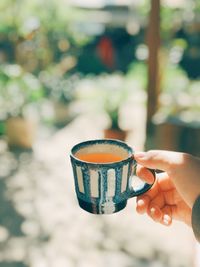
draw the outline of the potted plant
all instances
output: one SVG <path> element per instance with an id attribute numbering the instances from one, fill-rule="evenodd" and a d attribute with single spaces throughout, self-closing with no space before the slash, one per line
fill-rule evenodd
<path id="1" fill-rule="evenodd" d="M 107 111 L 107 113 L 110 119 L 110 126 L 106 129 L 104 129 L 104 137 L 107 138 L 116 139 L 124 141 L 125 140 L 127 135 L 127 131 L 121 129 L 120 125 L 119 124 L 119 108 L 118 108 L 114 110 Z"/>
<path id="2" fill-rule="evenodd" d="M 116 74 L 109 77 L 102 77 L 103 83 L 102 87 L 103 91 L 103 98 L 102 96 L 103 104 L 103 108 L 107 115 L 109 120 L 109 124 L 105 130 L 104 128 L 104 137 L 107 138 L 118 139 L 123 141 L 125 140 L 127 135 L 127 131 L 122 128 L 121 123 L 121 113 L 122 107 L 124 103 L 127 98 L 127 93 L 128 93 L 124 79 L 121 75 Z"/>
<path id="3" fill-rule="evenodd" d="M 41 85 L 39 81 L 33 74 L 26 72 L 18 65 L 11 64 L 9 65 L 4 65 L 0 67 L 0 85 L 1 89 L 0 94 L 0 113 L 1 119 L 4 119 L 6 123 L 6 133 L 9 145 L 14 146 L 26 148 L 31 148 L 33 144 L 35 138 L 36 130 L 36 121 L 30 120 L 30 114 L 35 116 L 35 111 L 38 109 L 34 109 L 33 103 L 39 101 L 43 96 L 43 90 Z"/>
<path id="4" fill-rule="evenodd" d="M 66 77 L 63 76 L 58 73 L 52 75 L 51 72 L 46 72 L 46 73 L 42 78 L 42 82 L 44 86 L 46 96 L 51 100 L 53 107 L 54 112 L 54 116 L 53 120 L 55 125 L 59 127 L 61 126 L 61 127 L 65 125 L 72 119 L 73 115 L 71 109 L 72 104 L 73 102 L 76 98 L 76 84 L 78 81 L 78 77 L 75 75 L 73 75 Z"/>
<path id="5" fill-rule="evenodd" d="M 162 94 L 161 101 L 161 105 L 158 111 L 153 118 L 153 122 L 156 126 L 155 137 L 155 145 L 160 149 L 183 151 L 194 154 L 199 155 L 200 143 L 199 139 L 200 129 L 200 123 L 199 88 L 199 81 L 194 81 L 188 84 L 187 90 L 178 93 L 173 95 L 168 93 Z"/>

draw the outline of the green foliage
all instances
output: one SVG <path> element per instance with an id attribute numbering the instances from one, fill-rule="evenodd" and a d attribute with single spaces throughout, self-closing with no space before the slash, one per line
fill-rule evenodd
<path id="1" fill-rule="evenodd" d="M 200 107 L 199 103 L 200 89 L 200 81 L 196 80 L 192 81 L 189 80 L 185 72 L 181 68 L 176 65 L 167 65 L 165 69 L 165 75 L 163 81 L 163 91 L 160 97 L 160 107 L 155 117 L 155 121 L 160 122 L 164 121 L 168 118 L 178 118 L 183 121 L 187 123 L 194 123 L 194 125 L 199 125 L 200 121 Z"/>
<path id="2" fill-rule="evenodd" d="M 114 74 L 109 76 L 107 75 L 103 75 L 99 77 L 96 81 L 97 87 L 99 91 L 99 95 L 98 99 L 102 104 L 103 109 L 107 114 L 110 120 L 110 128 L 115 129 L 120 129 L 119 121 L 121 109 L 130 94 L 130 89 L 132 89 L 131 82 L 123 76 L 119 74 Z"/>
<path id="3" fill-rule="evenodd" d="M 43 88 L 41 84 L 37 78 L 33 74 L 26 72 L 18 65 L 11 64 L 13 65 L 4 65 L 0 67 L 0 115 L 3 120 L 10 116 L 23 116 L 24 108 L 31 104 L 38 101 L 43 98 L 44 94 Z"/>
<path id="4" fill-rule="evenodd" d="M 179 27 L 184 27 L 192 23 L 195 23 L 195 21 L 198 21 L 199 12 L 200 8 L 200 4 L 199 0 L 192 0 L 188 1 L 185 1 L 183 5 L 180 5 L 180 3 L 177 7 L 175 2 L 172 6 L 161 5 L 161 15 L 160 13 L 161 21 L 161 38 L 163 42 L 163 45 L 168 46 L 173 38 L 174 38 L 174 34 L 181 28 Z"/>
<path id="5" fill-rule="evenodd" d="M 66 0 L 33 0 L 29 1 L 23 0 L 0 0 L 0 32 L 1 54 L 0 61 L 6 64 L 0 68 L 0 118 L 24 113 L 24 107 L 31 103 L 39 101 L 44 96 L 54 101 L 59 101 L 65 103 L 69 103 L 75 99 L 77 84 L 79 78 L 74 74 L 77 62 L 77 58 L 80 58 L 83 46 L 91 41 L 93 37 L 87 35 L 76 28 L 81 22 L 88 21 L 88 11 L 76 9 L 70 6 Z M 130 87 L 141 90 L 146 88 L 147 80 L 147 71 L 146 62 L 138 63 L 133 62 L 130 66 L 125 78 L 121 79 L 119 75 L 112 75 L 110 78 L 106 75 L 93 78 L 94 86 L 98 87 L 100 92 L 97 105 L 102 105 L 109 116 L 113 128 L 118 128 L 119 115 L 121 107 L 127 98 L 128 93 Z M 177 48 L 183 53 L 191 46 L 188 37 L 176 36 L 178 29 L 185 26 L 190 20 L 188 19 L 193 17 L 195 22 L 200 10 L 200 0 L 186 1 L 183 6 L 173 8 L 162 4 L 161 9 L 161 34 L 162 44 L 170 54 L 172 50 Z M 179 69 L 176 64 L 169 70 L 163 82 L 163 91 L 172 95 L 178 92 L 182 92 L 183 88 L 192 88 L 188 86 L 189 81 L 185 78 L 186 74 Z M 151 1 L 142 0 L 134 7 L 134 11 L 140 19 L 140 27 L 143 28 L 148 18 Z M 86 59 L 91 61 L 91 57 L 87 54 L 82 62 L 86 65 Z M 91 69 L 99 68 L 96 61 L 92 60 L 93 65 Z M 193 37 L 190 31 L 188 31 L 189 37 Z M 180 77 L 178 83 L 176 77 Z M 137 35 L 133 38 L 138 38 Z"/>
<path id="6" fill-rule="evenodd" d="M 21 0 L 0 0 L 0 62 L 3 63 L 0 68 L 0 118 L 5 119 L 9 116 L 22 116 L 26 113 L 27 108 L 37 104 L 44 97 L 54 101 L 59 101 L 64 103 L 68 103 L 74 100 L 74 86 L 75 80 L 72 74 L 73 70 L 76 65 L 76 58 L 80 50 L 80 46 L 88 42 L 89 38 L 82 33 L 81 34 L 73 29 L 73 22 L 82 16 L 81 12 L 73 8 L 64 0 L 33 0 L 29 1 Z"/>
<path id="7" fill-rule="evenodd" d="M 147 65 L 143 62 L 136 62 L 138 63 L 134 63 L 130 64 L 128 72 L 126 76 L 129 79 L 133 81 L 134 80 L 135 84 L 136 82 L 139 89 L 146 89 L 147 81 Z"/>
<path id="8" fill-rule="evenodd" d="M 40 79 L 43 85 L 45 93 L 45 96 L 52 100 L 54 102 L 58 102 L 66 104 L 68 104 L 74 100 L 76 99 L 76 95 L 77 85 L 79 81 L 79 79 L 78 75 L 72 75 L 64 77 L 60 75 L 56 74 L 56 73 L 55 69 L 51 69 L 53 70 L 45 71 L 40 75 Z"/>
<path id="9" fill-rule="evenodd" d="M 174 96 L 179 94 L 181 92 L 187 91 L 189 88 L 189 81 L 185 72 L 177 65 L 174 65 L 170 64 L 165 66 L 165 74 L 163 78 L 162 84 L 163 92 L 173 94 Z"/>
<path id="10" fill-rule="evenodd" d="M 0 121 L 0 136 L 5 134 L 6 130 L 5 122 L 4 121 Z"/>
<path id="11" fill-rule="evenodd" d="M 42 1 L 34 0 L 30 1 L 18 0 L 2 0 L 0 3 L 0 37 L 3 44 L 5 56 L 6 57 L 5 62 L 13 62 L 20 65 L 29 72 L 37 74 L 42 70 L 47 68 L 53 64 L 62 64 L 63 60 L 69 57 L 75 57 L 74 62 L 79 52 L 80 46 L 81 46 L 88 42 L 89 38 L 82 33 L 74 30 L 72 26 L 74 21 L 81 16 L 81 12 L 76 10 L 63 0 L 57 0 Z M 66 68 L 65 72 L 69 71 L 75 67 L 76 63 Z"/>

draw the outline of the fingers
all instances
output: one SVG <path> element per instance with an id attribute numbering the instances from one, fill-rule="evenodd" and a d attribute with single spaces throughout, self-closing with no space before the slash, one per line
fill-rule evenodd
<path id="1" fill-rule="evenodd" d="M 169 180 L 167 173 L 162 173 L 157 175 L 157 178 L 152 187 L 144 194 L 140 196 L 138 196 L 137 201 L 137 211 L 142 214 L 143 213 L 147 212 L 147 207 L 149 204 L 159 206 L 157 207 L 162 208 L 166 205 L 173 205 L 175 200 L 177 200 L 177 197 L 175 197 L 175 191 L 173 183 Z M 149 170 L 147 170 L 146 171 L 144 167 L 140 167 L 142 168 L 138 169 L 138 174 L 141 178 L 145 173 L 145 181 L 147 181 L 146 176 L 150 174 L 145 172 Z"/>
<path id="2" fill-rule="evenodd" d="M 142 196 L 144 197 L 138 197 L 136 201 L 136 209 L 139 214 L 143 214 L 147 212 L 148 206 L 149 208 L 150 197 L 146 195 Z"/>
<path id="3" fill-rule="evenodd" d="M 146 212 L 150 218 L 154 220 L 154 221 L 162 224 L 166 226 L 170 226 L 172 223 L 172 212 L 171 207 L 167 205 L 162 208 L 161 209 L 158 205 L 150 203 L 148 199 L 146 197 L 145 201 L 143 200 L 138 200 L 136 209 L 139 214 L 143 214 Z"/>
<path id="4" fill-rule="evenodd" d="M 169 178 L 169 176 L 166 172 L 162 172 L 164 173 L 157 174 L 158 185 L 161 191 L 168 191 L 173 189 L 174 187 L 175 189 L 173 181 Z"/>
<path id="5" fill-rule="evenodd" d="M 162 195 L 158 195 L 153 201 L 151 201 L 149 196 L 145 195 L 145 196 L 137 198 L 136 207 L 137 212 L 140 214 L 142 214 L 147 213 L 149 217 L 151 217 L 155 222 L 159 222 L 165 225 L 170 225 L 172 221 L 172 213 L 170 209 L 170 206 L 166 205 L 165 204 L 163 198 L 162 200 Z"/>
<path id="6" fill-rule="evenodd" d="M 143 198 L 144 196 L 148 196 L 150 198 L 151 202 L 158 194 L 159 193 L 158 180 L 156 179 L 154 183 L 150 189 L 145 193 L 138 198 Z"/>
<path id="7" fill-rule="evenodd" d="M 155 204 L 151 204 L 151 205 L 148 210 L 147 213 L 155 222 L 160 222 L 162 218 L 162 212 L 160 208 Z"/>
<path id="8" fill-rule="evenodd" d="M 166 205 L 161 211 L 162 211 L 162 217 L 160 223 L 166 226 L 170 226 L 172 223 L 172 211 L 170 206 Z"/>
<path id="9" fill-rule="evenodd" d="M 150 207 L 148 213 L 151 218 L 156 222 L 158 222 L 166 226 L 170 226 L 172 223 L 172 214 L 170 206 L 165 206 L 164 208 L 160 209 L 158 206 L 154 205 Z"/>
<path id="10" fill-rule="evenodd" d="M 170 169 L 177 165 L 180 165 L 184 160 L 184 154 L 182 153 L 168 151 L 160 150 L 150 150 L 152 151 L 145 152 L 141 152 L 137 153 L 137 151 L 134 155 L 135 160 L 140 164 L 146 167 L 155 169 L 159 169 L 165 171 L 170 171 Z"/>
<path id="11" fill-rule="evenodd" d="M 160 207 L 164 204 L 159 204 L 160 200 L 163 203 L 164 199 L 163 201 L 159 196 L 157 199 L 157 195 L 162 192 L 164 198 L 166 194 L 166 196 L 167 202 L 171 202 L 175 199 L 174 198 L 171 200 L 169 199 L 170 193 L 169 191 L 174 191 L 175 189 L 173 182 L 170 179 L 167 173 L 165 172 L 156 175 L 156 179 L 152 187 L 146 193 L 139 197 L 138 198 L 138 199 L 142 199 L 144 196 L 148 196 L 152 202 L 153 201 L 156 205 L 157 203 Z M 140 165 L 138 165 L 137 171 L 137 175 L 143 180 L 146 182 L 150 183 L 151 180 L 154 176 L 153 175 L 149 170 L 144 167 Z M 168 203 L 166 204 L 170 204 L 172 203 Z"/>
<path id="12" fill-rule="evenodd" d="M 165 172 L 157 175 L 157 178 L 155 182 L 150 190 L 144 194 L 138 197 L 137 200 L 136 209 L 139 214 L 142 214 L 147 213 L 147 215 L 155 221 L 167 226 L 171 225 L 172 221 L 172 209 L 171 205 L 174 204 L 174 186 L 172 182 L 170 180 L 168 174 Z M 152 179 L 151 172 L 150 174 L 149 170 L 142 166 L 138 165 L 137 174 L 138 176 L 143 178 L 146 182 L 150 182 L 150 179 Z"/>
<path id="13" fill-rule="evenodd" d="M 137 176 L 143 180 L 145 182 L 149 184 L 152 184 L 153 183 L 155 178 L 154 177 L 153 173 L 149 170 L 143 166 L 139 165 L 137 165 L 137 169 L 136 172 Z"/>
<path id="14" fill-rule="evenodd" d="M 141 196 L 137 197 L 136 204 L 136 209 L 139 214 L 143 214 L 146 213 L 150 216 L 155 213 L 157 214 L 158 209 L 160 210 L 164 205 L 164 200 L 162 195 L 160 194 L 156 195 L 155 198 L 152 199 L 148 194 L 144 194 Z"/>

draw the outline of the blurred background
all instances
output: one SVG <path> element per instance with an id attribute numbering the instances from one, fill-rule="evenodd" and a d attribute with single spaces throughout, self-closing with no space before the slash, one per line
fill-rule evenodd
<path id="1" fill-rule="evenodd" d="M 88 139 L 103 138 L 116 138 L 125 141 L 136 150 L 163 149 L 188 152 L 200 157 L 200 2 L 196 0 L 92 0 L 39 0 L 0 0 L 0 204 L 0 267 L 101 267 L 105 266 L 126 267 L 194 267 L 200 266 L 198 262 L 198 247 L 195 242 L 191 229 L 177 221 L 169 228 L 154 223 L 146 216 L 136 215 L 134 199 L 130 200 L 125 210 L 111 216 L 97 216 L 88 214 L 79 208 L 76 199 L 69 157 L 70 149 L 74 144 Z"/>

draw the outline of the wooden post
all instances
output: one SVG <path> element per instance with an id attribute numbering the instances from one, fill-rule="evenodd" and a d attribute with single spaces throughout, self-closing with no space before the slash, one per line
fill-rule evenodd
<path id="1" fill-rule="evenodd" d="M 158 97 L 160 89 L 159 68 L 159 58 L 160 36 L 160 0 L 151 0 L 151 7 L 147 32 L 147 43 L 149 52 L 148 63 L 148 79 L 147 90 L 148 94 L 147 105 L 147 126 L 146 130 L 147 138 L 150 137 L 150 139 L 154 131 L 154 128 L 152 124 L 152 118 L 155 113 L 156 113 L 158 106 Z"/>

